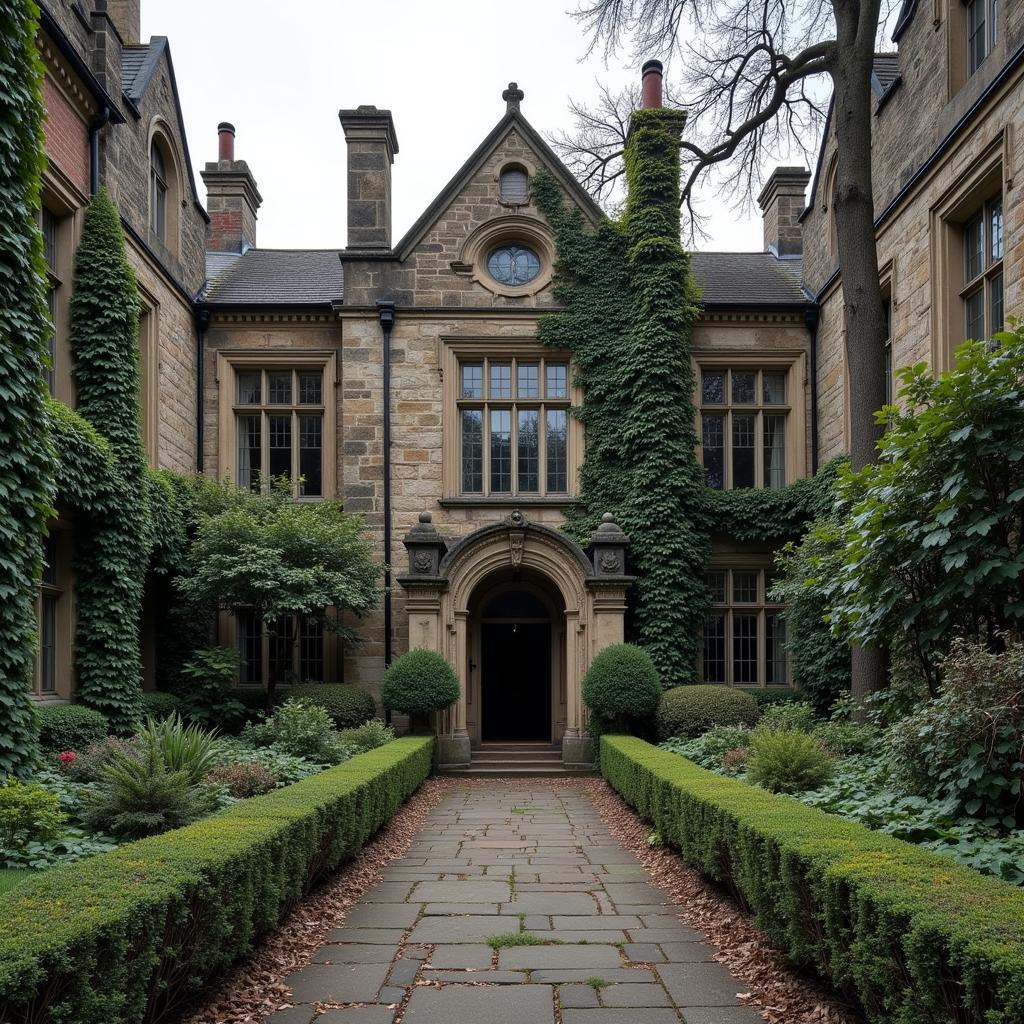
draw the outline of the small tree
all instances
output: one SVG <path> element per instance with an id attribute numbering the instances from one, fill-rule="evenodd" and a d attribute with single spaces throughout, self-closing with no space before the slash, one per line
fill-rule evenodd
<path id="1" fill-rule="evenodd" d="M 994 346 L 972 340 L 957 350 L 955 368 L 935 379 L 925 362 L 901 371 L 901 407 L 887 406 L 878 416 L 888 424 L 878 464 L 847 475 L 839 487 L 849 510 L 843 528 L 842 563 L 830 589 L 835 626 L 854 643 L 906 645 L 920 665 L 934 696 L 938 691 L 941 661 L 956 636 L 966 637 L 996 652 L 1004 648 L 1007 635 L 1019 635 L 1024 618 L 1024 371 L 1024 327 L 997 336 Z"/>
<path id="2" fill-rule="evenodd" d="M 199 609 L 252 610 L 275 650 L 282 642 L 290 651 L 297 638 L 294 626 L 297 617 L 307 617 L 351 642 L 359 636 L 327 613 L 331 609 L 362 615 L 375 606 L 379 595 L 380 565 L 374 562 L 371 546 L 362 535 L 362 519 L 345 513 L 336 502 L 299 503 L 292 500 L 287 484 L 280 484 L 264 495 L 240 492 L 226 508 L 202 519 L 188 555 L 189 572 L 176 582 L 180 589 Z M 275 658 L 269 659 L 266 710 L 272 711 L 279 670 Z"/>
<path id="3" fill-rule="evenodd" d="M 662 693 L 660 677 L 650 656 L 644 649 L 635 645 L 623 643 L 606 647 L 594 657 L 582 683 L 582 696 L 591 714 L 600 717 L 604 731 L 624 732 L 653 717 Z"/>
<path id="4" fill-rule="evenodd" d="M 385 708 L 413 716 L 415 724 L 424 724 L 425 716 L 448 707 L 459 698 L 459 684 L 455 672 L 440 653 L 423 649 L 415 649 L 399 657 L 386 671 L 382 691 L 382 702 Z"/>

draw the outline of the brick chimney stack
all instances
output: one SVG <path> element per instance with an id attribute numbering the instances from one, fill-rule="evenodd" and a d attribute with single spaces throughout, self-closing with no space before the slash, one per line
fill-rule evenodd
<path id="1" fill-rule="evenodd" d="M 780 257 L 802 255 L 802 228 L 799 218 L 804 208 L 806 188 L 812 173 L 801 167 L 776 167 L 758 198 L 763 217 L 764 249 Z"/>
<path id="2" fill-rule="evenodd" d="M 641 106 L 646 109 L 663 107 L 663 63 L 656 59 L 650 59 L 642 65 L 642 99 Z"/>
<path id="3" fill-rule="evenodd" d="M 391 169 L 398 146 L 391 112 L 371 105 L 362 105 L 357 108 L 339 110 L 339 117 L 345 136 L 347 148 L 347 245 L 348 249 L 389 250 L 391 246 L 391 208 L 392 204 Z"/>
<path id="4" fill-rule="evenodd" d="M 218 127 L 218 161 L 206 163 L 201 175 L 207 189 L 207 208 L 210 220 L 207 230 L 207 252 L 242 252 L 256 245 L 257 210 L 263 202 L 246 161 L 234 159 L 235 127 L 224 121 Z"/>

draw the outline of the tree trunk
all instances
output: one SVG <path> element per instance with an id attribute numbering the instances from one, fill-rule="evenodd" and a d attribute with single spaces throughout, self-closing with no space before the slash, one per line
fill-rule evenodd
<path id="1" fill-rule="evenodd" d="M 880 0 L 833 0 L 837 29 L 836 57 L 832 75 L 834 89 L 833 112 L 837 145 L 837 173 L 833 203 L 844 306 L 850 425 L 850 455 L 854 469 L 874 461 L 883 427 L 875 421 L 875 412 L 885 404 L 885 316 L 878 271 L 870 158 L 872 106 L 870 82 Z M 852 692 L 857 699 L 886 686 L 886 656 L 881 649 L 854 647 L 852 654 Z"/>

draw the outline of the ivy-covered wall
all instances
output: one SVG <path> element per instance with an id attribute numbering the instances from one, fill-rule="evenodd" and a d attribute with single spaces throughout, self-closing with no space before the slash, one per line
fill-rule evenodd
<path id="1" fill-rule="evenodd" d="M 0 0 L 0 303 L 0 776 L 26 773 L 36 756 L 36 720 L 29 696 L 36 649 L 36 583 L 40 568 L 41 536 L 50 513 L 52 497 L 52 451 L 46 431 L 44 373 L 49 331 L 44 292 L 45 266 L 37 215 L 40 199 L 43 109 L 41 99 L 42 72 L 35 50 L 38 8 L 25 0 Z"/>
<path id="2" fill-rule="evenodd" d="M 611 511 L 631 538 L 631 563 L 637 577 L 628 632 L 651 653 L 665 686 L 697 681 L 704 617 L 709 602 L 704 578 L 714 536 L 775 547 L 800 536 L 811 520 L 832 506 L 833 468 L 779 490 L 718 491 L 706 487 L 697 456 L 691 335 L 699 310 L 699 294 L 689 272 L 689 258 L 680 243 L 679 144 L 685 116 L 681 111 L 661 108 L 634 112 L 624 159 L 629 196 L 622 216 L 589 229 L 579 212 L 564 205 L 560 188 L 551 174 L 538 173 L 533 185 L 537 203 L 553 228 L 557 245 L 556 296 L 565 308 L 544 318 L 539 335 L 546 344 L 571 351 L 584 401 L 575 412 L 586 429 L 586 450 L 581 472 L 579 501 L 567 518 L 566 529 L 584 544 L 604 513 Z"/>

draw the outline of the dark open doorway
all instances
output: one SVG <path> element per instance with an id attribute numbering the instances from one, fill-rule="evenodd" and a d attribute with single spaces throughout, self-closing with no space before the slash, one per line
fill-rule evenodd
<path id="1" fill-rule="evenodd" d="M 481 667 L 482 703 L 482 738 L 484 742 L 507 741 L 534 742 L 551 740 L 551 622 L 483 622 L 482 629 L 482 663 Z"/>

